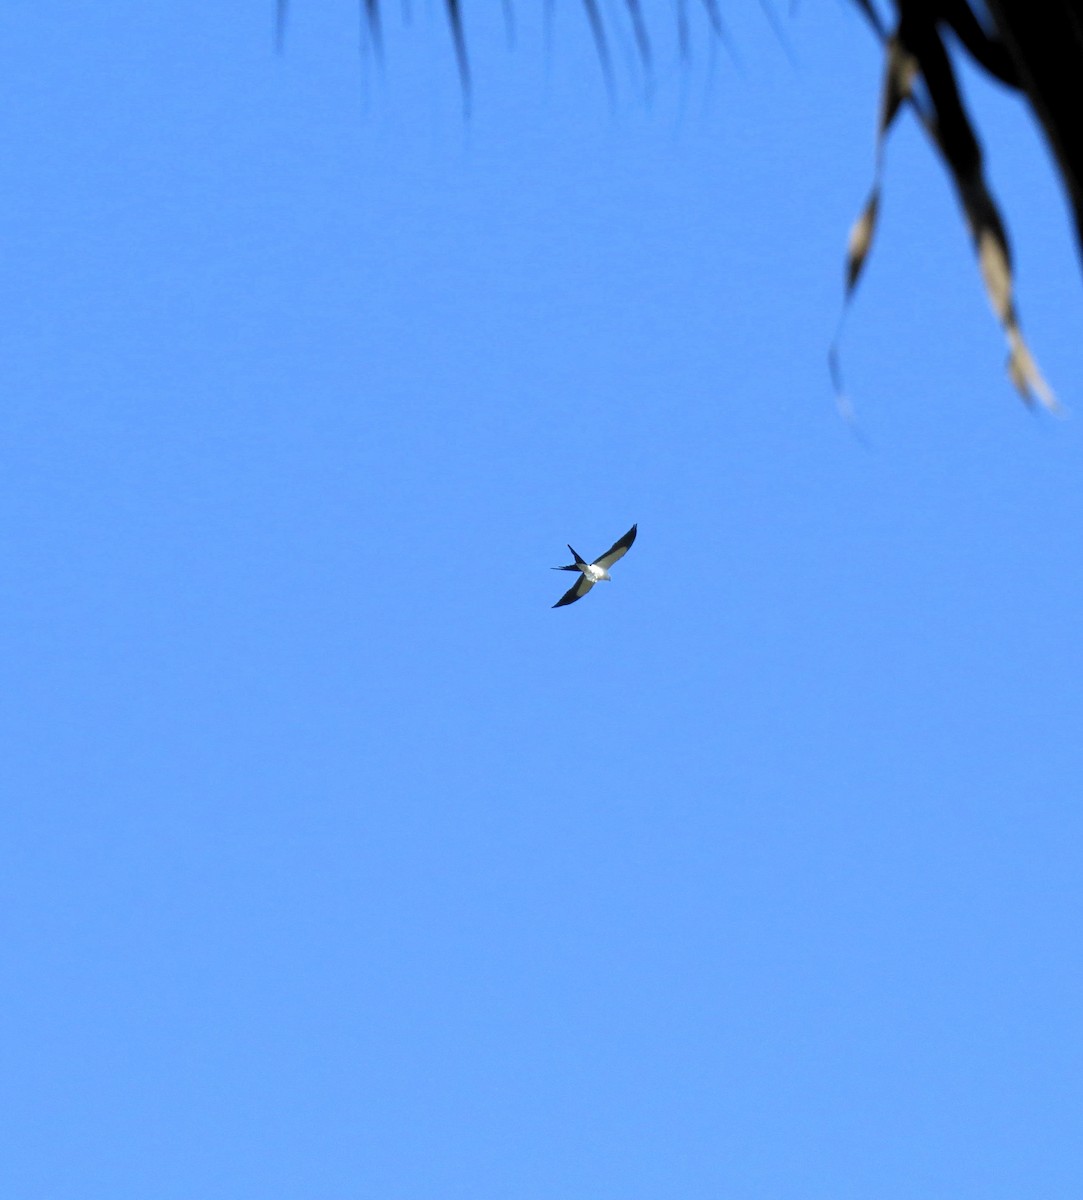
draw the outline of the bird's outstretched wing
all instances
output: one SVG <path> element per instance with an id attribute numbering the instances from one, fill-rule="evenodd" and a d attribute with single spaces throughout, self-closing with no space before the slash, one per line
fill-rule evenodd
<path id="1" fill-rule="evenodd" d="M 601 556 L 596 560 L 596 564 L 607 570 L 626 553 L 636 538 L 638 526 L 634 524 L 629 531 Z"/>
<path id="2" fill-rule="evenodd" d="M 570 604 L 584 596 L 594 585 L 594 580 L 590 579 L 586 576 L 581 574 L 580 577 L 572 587 L 565 593 L 557 603 L 552 606 L 554 608 Z"/>

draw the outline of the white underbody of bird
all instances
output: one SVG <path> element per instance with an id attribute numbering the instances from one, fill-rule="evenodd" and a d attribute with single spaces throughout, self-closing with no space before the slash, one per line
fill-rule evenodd
<path id="1" fill-rule="evenodd" d="M 594 562 L 587 563 L 569 544 L 568 548 L 575 561 L 571 564 L 553 568 L 555 570 L 580 572 L 580 577 L 576 582 L 553 607 L 560 607 L 573 603 L 582 597 L 598 582 L 612 580 L 608 569 L 625 554 L 635 540 L 637 532 L 637 525 L 633 525 L 627 533 Z"/>

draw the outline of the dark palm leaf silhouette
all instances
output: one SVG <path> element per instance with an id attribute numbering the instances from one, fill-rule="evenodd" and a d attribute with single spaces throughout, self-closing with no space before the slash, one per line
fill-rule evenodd
<path id="1" fill-rule="evenodd" d="M 1083 113 L 1083 6 L 1076 0 L 892 0 L 890 21 L 872 0 L 850 0 L 867 19 L 882 49 L 884 69 L 873 184 L 865 205 L 851 231 L 846 263 L 845 297 L 848 302 L 859 280 L 874 237 L 882 187 L 883 143 L 903 106 L 911 108 L 951 179 L 964 214 L 988 297 L 1008 343 L 1010 376 L 1025 402 L 1057 406 L 1024 340 L 1014 302 L 1011 254 L 1005 223 L 985 178 L 981 145 L 966 103 L 960 92 L 946 34 L 954 35 L 954 52 L 965 55 L 996 80 L 1022 94 L 1051 147 L 1074 218 L 1077 246 L 1083 255 L 1083 140 L 1078 134 L 1079 113 Z M 467 113 L 472 89 L 470 63 L 460 0 L 443 0 Z M 652 55 L 646 0 L 623 0 L 622 19 L 626 20 L 650 87 Z M 606 20 L 599 0 L 580 0 L 608 88 L 612 91 L 613 77 Z M 381 10 L 388 0 L 358 0 L 377 53 L 381 44 Z M 698 0 L 716 37 L 724 35 L 720 0 Z M 682 55 L 688 48 L 688 0 L 678 0 L 675 13 Z M 289 0 L 276 0 L 276 37 L 281 47 Z M 840 399 L 842 390 L 836 343 L 830 353 L 831 370 Z M 674 5 L 665 3 L 666 19 L 674 19 Z M 771 0 L 760 0 L 772 20 Z M 503 0 L 510 27 L 511 0 Z M 549 7 L 554 0 L 534 0 Z"/>

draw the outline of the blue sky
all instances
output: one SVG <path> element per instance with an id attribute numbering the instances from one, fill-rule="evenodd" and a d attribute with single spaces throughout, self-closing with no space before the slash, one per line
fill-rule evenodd
<path id="1" fill-rule="evenodd" d="M 844 239 L 870 184 L 879 66 L 870 34 L 849 5 L 804 6 L 784 21 L 788 55 L 755 4 L 728 6 L 735 59 L 696 29 L 686 72 L 655 5 L 657 87 L 646 105 L 628 37 L 616 40 L 617 100 L 609 105 L 580 12 L 560 5 L 548 56 L 539 16 L 521 0 L 515 51 L 507 50 L 498 9 L 467 13 L 476 79 L 468 127 L 437 4 L 388 14 L 384 73 L 359 49 L 356 4 L 293 4 L 284 57 L 273 55 L 269 1 L 238 5 L 22 6 L 6 15 L 1 47 L 5 123 L 2 520 L 4 1085 L 0 1187 L 33 1200 L 168 1198 L 831 1198 L 1077 1196 L 1081 1170 L 1080 884 L 1082 435 L 1078 419 L 1029 414 L 1015 397 L 950 188 L 910 120 L 892 138 L 879 239 L 845 329 L 842 359 L 865 441 L 836 415 L 825 359 L 839 313 Z M 1042 368 L 1068 409 L 1079 412 L 1080 267 L 1048 156 L 1017 101 L 964 72 L 1014 239 L 1022 319 Z M 567 542 L 596 555 L 635 521 L 640 537 L 609 583 L 558 612 Z"/>

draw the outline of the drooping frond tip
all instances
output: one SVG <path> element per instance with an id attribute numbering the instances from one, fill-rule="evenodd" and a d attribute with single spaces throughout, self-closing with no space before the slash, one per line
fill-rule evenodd
<path id="1" fill-rule="evenodd" d="M 472 85 L 470 67 L 464 34 L 459 0 L 445 0 L 445 4 L 452 36 L 462 92 L 464 115 L 469 116 L 471 107 Z"/>
<path id="2" fill-rule="evenodd" d="M 448 24 L 462 92 L 464 112 L 469 115 L 472 105 L 472 73 L 461 0 L 439 0 Z M 606 23 L 616 19 L 611 11 L 606 16 L 602 0 L 578 0 L 586 18 L 608 93 L 612 98 L 615 94 L 614 70 Z M 647 95 L 653 91 L 654 71 L 654 53 L 643 0 L 622 0 L 622 7 L 629 25 L 637 56 L 644 73 Z M 387 0 L 358 0 L 363 25 L 369 43 L 381 59 L 383 51 L 383 25 Z M 692 0 L 678 0 L 676 19 L 678 44 L 682 62 L 690 59 L 691 38 L 686 5 Z M 698 0 L 712 34 L 729 44 L 718 0 Z M 283 48 L 290 0 L 275 0 L 275 45 L 280 52 Z M 515 0 L 500 0 L 508 45 L 514 45 L 516 39 L 515 16 Z M 543 5 L 547 42 L 555 0 L 539 0 Z M 408 0 L 402 0 L 404 19 L 409 20 Z"/>
<path id="3" fill-rule="evenodd" d="M 286 25 L 288 13 L 288 0 L 276 0 L 274 35 L 274 44 L 277 53 L 282 53 L 284 46 Z"/>
<path id="4" fill-rule="evenodd" d="M 363 0 L 364 6 L 364 17 L 371 43 L 378 61 L 382 59 L 383 43 L 379 4 L 379 0 Z"/>
<path id="5" fill-rule="evenodd" d="M 885 38 L 885 72 L 877 134 L 874 179 L 868 200 L 851 229 L 847 252 L 843 316 L 860 278 L 873 241 L 880 205 L 885 139 L 903 103 L 909 101 L 928 138 L 944 162 L 965 215 L 985 289 L 1008 346 L 1008 375 L 1028 407 L 1038 402 L 1051 411 L 1059 411 L 1058 401 L 1043 377 L 1022 333 L 1014 303 L 1010 249 L 1001 213 L 985 179 L 981 148 L 959 93 L 954 72 L 935 22 L 906 10 L 895 33 Z M 843 390 L 836 335 L 829 353 L 829 365 L 840 409 L 850 409 Z M 918 104 L 912 87 L 919 76 L 924 82 L 929 104 Z M 876 11 L 861 0 L 859 6 L 874 17 Z"/>

